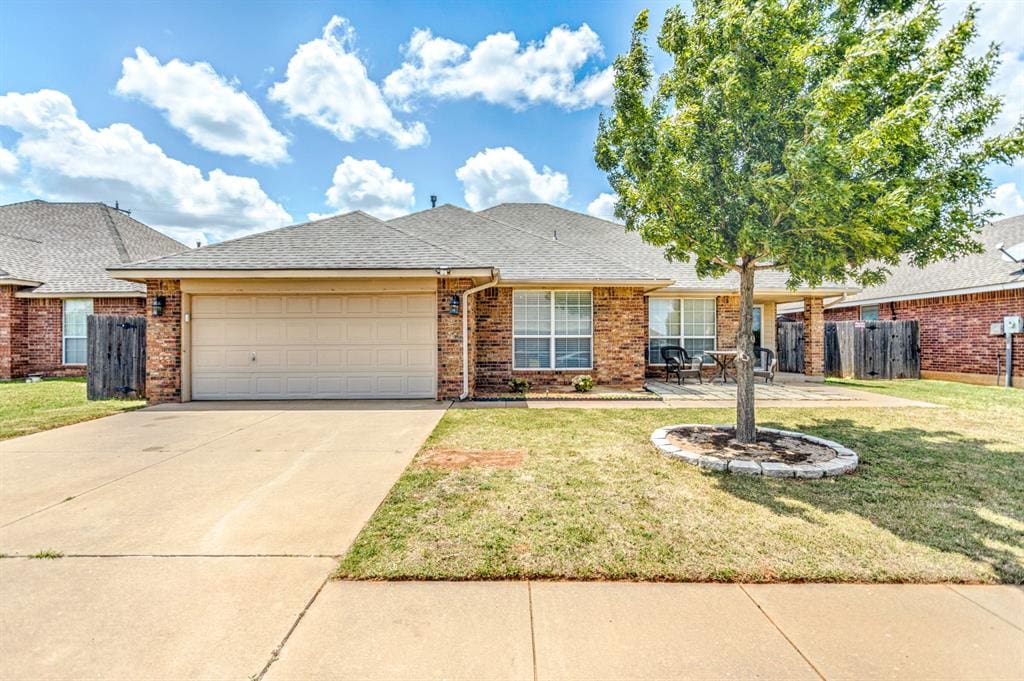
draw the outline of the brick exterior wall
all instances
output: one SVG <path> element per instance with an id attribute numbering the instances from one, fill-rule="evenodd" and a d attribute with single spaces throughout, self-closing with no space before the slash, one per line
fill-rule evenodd
<path id="1" fill-rule="evenodd" d="M 803 302 L 804 306 L 803 314 L 804 330 L 804 374 L 811 376 L 824 376 L 824 321 L 823 298 L 805 298 Z"/>
<path id="2" fill-rule="evenodd" d="M 30 375 L 40 375 L 46 377 L 65 377 L 84 376 L 87 370 L 83 365 L 63 365 L 63 298 L 15 298 L 17 287 L 3 286 L 0 291 L 0 379 L 21 378 Z M 143 313 L 144 300 L 140 298 L 93 298 L 94 314 L 110 314 L 133 315 Z"/>
<path id="3" fill-rule="evenodd" d="M 525 378 L 536 388 L 568 386 L 575 375 L 589 374 L 602 386 L 636 389 L 642 387 L 644 379 L 647 305 L 643 289 L 627 287 L 597 287 L 592 290 L 593 318 L 592 369 L 512 371 L 512 288 L 489 289 L 476 294 L 475 327 L 475 392 L 479 394 L 508 392 L 507 383 L 512 376 Z"/>
<path id="4" fill-rule="evenodd" d="M 150 403 L 181 402 L 182 351 L 181 334 L 181 307 L 182 299 L 179 280 L 147 280 L 146 312 L 147 318 L 146 395 Z M 162 316 L 153 316 L 152 301 L 158 295 L 165 296 L 165 307 Z"/>
<path id="5" fill-rule="evenodd" d="M 979 382 L 985 377 L 992 377 L 991 384 L 995 383 L 997 361 L 1004 368 L 1005 354 L 1005 336 L 989 336 L 989 328 L 992 323 L 1001 322 L 1004 316 L 1024 314 L 1024 289 L 883 303 L 879 305 L 879 319 L 918 320 L 922 355 L 922 372 L 952 375 L 935 377 L 976 381 L 971 378 L 975 376 Z M 1013 376 L 1024 378 L 1024 333 L 1014 336 Z M 859 320 L 859 306 L 826 310 L 825 316 L 828 321 Z"/>
<path id="6" fill-rule="evenodd" d="M 474 337 L 475 318 L 471 315 L 475 305 L 471 300 L 467 310 L 461 310 L 458 315 L 450 314 L 451 296 L 460 295 L 466 290 L 473 287 L 473 280 L 466 278 L 445 278 L 438 281 L 437 296 L 437 335 L 438 351 L 437 360 L 437 399 L 457 399 L 462 391 L 462 319 L 464 314 L 471 314 L 468 327 L 470 340 Z M 471 391 L 474 381 L 473 366 L 471 362 L 470 367 L 470 385 Z M 470 342 L 470 352 L 473 357 L 473 343 Z"/>
<path id="7" fill-rule="evenodd" d="M 717 296 L 716 301 L 716 315 L 717 349 L 727 350 L 736 348 L 739 325 L 740 307 L 740 300 L 738 295 L 730 295 L 728 296 Z"/>

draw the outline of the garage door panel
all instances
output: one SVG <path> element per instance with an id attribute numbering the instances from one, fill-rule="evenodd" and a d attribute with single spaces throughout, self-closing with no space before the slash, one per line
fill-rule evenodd
<path id="1" fill-rule="evenodd" d="M 192 352 L 192 386 L 194 399 L 240 399 L 433 397 L 436 385 L 435 295 L 364 294 L 352 295 L 332 295 L 200 296 L 193 297 Z"/>

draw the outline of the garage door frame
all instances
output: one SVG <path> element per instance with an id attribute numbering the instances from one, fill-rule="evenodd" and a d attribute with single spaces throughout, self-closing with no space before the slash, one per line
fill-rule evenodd
<path id="1" fill-rule="evenodd" d="M 355 293 L 376 294 L 433 293 L 436 299 L 437 278 L 421 277 L 405 277 L 392 279 L 345 279 L 283 280 L 265 279 L 243 280 L 209 279 L 181 280 L 181 398 L 183 402 L 192 401 L 192 297 L 200 295 L 236 295 L 251 296 L 255 295 L 324 294 L 351 294 Z M 433 314 L 434 354 L 434 390 L 436 394 L 439 371 L 436 340 L 438 324 L 437 315 Z"/>

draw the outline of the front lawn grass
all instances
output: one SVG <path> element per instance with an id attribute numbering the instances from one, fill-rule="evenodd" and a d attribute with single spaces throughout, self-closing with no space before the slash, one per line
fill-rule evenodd
<path id="1" fill-rule="evenodd" d="M 0 382 L 0 440 L 6 439 L 97 418 L 145 406 L 144 400 L 113 400 L 87 401 L 85 378 L 69 378 L 45 380 L 37 383 L 13 382 Z"/>
<path id="2" fill-rule="evenodd" d="M 751 478 L 705 471 L 659 454 L 648 441 L 651 431 L 660 426 L 683 422 L 723 423 L 734 418 L 729 409 L 493 409 L 449 410 L 423 448 L 527 450 L 523 463 L 512 469 L 476 467 L 448 471 L 427 466 L 422 452 L 410 465 L 339 565 L 337 577 L 361 579 L 474 579 L 537 578 L 726 581 L 1023 582 L 1024 571 L 1024 391 L 927 381 L 868 383 L 869 390 L 941 404 L 942 408 L 878 408 L 758 409 L 759 423 L 819 435 L 848 445 L 862 456 L 856 474 L 823 480 Z"/>

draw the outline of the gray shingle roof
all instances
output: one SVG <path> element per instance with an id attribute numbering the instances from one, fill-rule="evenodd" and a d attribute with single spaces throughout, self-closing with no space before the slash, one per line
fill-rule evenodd
<path id="1" fill-rule="evenodd" d="M 664 256 L 663 250 L 644 242 L 638 233 L 628 231 L 620 224 L 547 204 L 533 203 L 506 203 L 480 211 L 481 215 L 539 234 L 550 236 L 557 232 L 558 241 L 595 253 L 602 253 L 631 267 L 649 272 L 657 278 L 674 280 L 669 290 L 736 290 L 739 285 L 738 275 L 732 272 L 718 279 L 702 279 L 697 276 L 693 263 L 670 262 Z M 758 289 L 782 289 L 786 287 L 787 273 L 768 270 L 756 272 L 755 284 Z M 830 288 L 835 285 L 825 284 Z"/>
<path id="2" fill-rule="evenodd" d="M 537 234 L 514 225 L 503 223 L 452 205 L 444 206 L 393 219 L 387 223 L 410 233 L 448 247 L 455 251 L 468 254 L 499 269 L 502 279 L 512 281 L 534 280 L 561 281 L 595 280 L 648 281 L 658 278 L 654 274 L 576 247 L 550 234 Z"/>
<path id="3" fill-rule="evenodd" d="M 480 268 L 492 265 L 411 234 L 360 211 L 263 232 L 174 255 L 134 263 L 116 269 L 123 270 L 274 270 L 319 269 L 357 270 L 366 269 L 431 269 L 442 267 Z"/>
<path id="4" fill-rule="evenodd" d="M 1024 215 L 993 222 L 983 230 L 978 239 L 985 246 L 982 253 L 964 257 L 958 260 L 943 260 L 920 269 L 906 262 L 893 269 L 886 282 L 878 286 L 866 288 L 855 295 L 848 296 L 842 303 L 835 303 L 834 308 L 875 301 L 883 301 L 906 296 L 918 296 L 930 293 L 953 292 L 984 287 L 1024 285 L 1024 275 L 1014 273 L 1020 271 L 1024 266 L 1004 260 L 995 245 L 1003 243 L 1008 247 L 1024 242 Z"/>
<path id="5" fill-rule="evenodd" d="M 56 203 L 34 200 L 25 202 L 0 206 L 0 279 L 41 282 L 30 292 L 53 295 L 87 293 L 139 293 L 146 289 L 139 284 L 115 279 L 106 272 L 106 268 L 137 259 L 154 257 L 187 250 L 186 246 L 129 217 L 121 212 L 100 203 Z"/>

